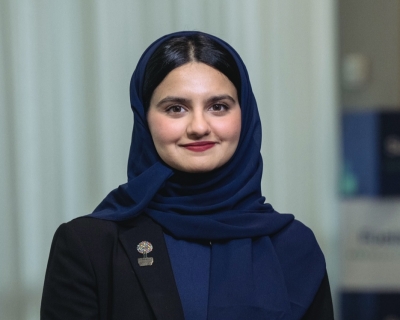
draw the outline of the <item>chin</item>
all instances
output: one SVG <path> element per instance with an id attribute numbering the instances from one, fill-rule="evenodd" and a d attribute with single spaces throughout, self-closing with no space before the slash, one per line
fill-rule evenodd
<path id="1" fill-rule="evenodd" d="M 218 168 L 220 166 L 214 165 L 215 166 L 205 165 L 193 165 L 191 166 L 188 165 L 184 166 L 170 166 L 173 168 L 180 171 L 190 173 L 204 173 L 212 171 Z"/>
<path id="2" fill-rule="evenodd" d="M 178 168 L 176 169 L 183 172 L 192 173 L 204 173 L 209 172 L 217 168 Z"/>

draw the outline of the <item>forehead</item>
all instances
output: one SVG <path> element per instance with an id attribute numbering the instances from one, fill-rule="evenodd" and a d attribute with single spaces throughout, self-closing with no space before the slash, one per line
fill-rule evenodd
<path id="1" fill-rule="evenodd" d="M 223 73 L 203 63 L 195 62 L 190 62 L 172 70 L 156 88 L 153 94 L 153 98 L 157 99 L 163 96 L 171 94 L 182 94 L 186 95 L 193 94 L 220 94 L 224 93 L 232 95 L 237 99 L 237 94 L 236 89 L 233 84 Z"/>

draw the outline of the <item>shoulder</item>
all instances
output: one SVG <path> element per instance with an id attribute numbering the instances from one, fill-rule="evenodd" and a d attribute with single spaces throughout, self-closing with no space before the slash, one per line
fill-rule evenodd
<path id="1" fill-rule="evenodd" d="M 282 267 L 285 277 L 289 282 L 298 283 L 302 283 L 302 285 L 310 285 L 313 281 L 316 290 L 318 288 L 326 271 L 325 259 L 323 254 L 313 232 L 306 226 L 302 223 L 296 220 L 294 220 L 278 233 L 271 238 L 274 248 Z M 297 279 L 303 279 L 304 283 L 300 281 Z"/>
<path id="2" fill-rule="evenodd" d="M 60 225 L 59 230 L 62 230 L 64 232 L 74 233 L 78 236 L 90 235 L 93 236 L 103 236 L 106 234 L 113 234 L 118 232 L 119 227 L 118 223 L 114 221 L 104 220 L 94 218 L 87 216 L 82 216 Z"/>
<path id="3" fill-rule="evenodd" d="M 311 229 L 306 226 L 298 220 L 294 220 L 287 225 L 276 234 L 271 237 L 271 239 L 275 247 L 281 248 L 285 250 L 286 252 L 294 254 L 298 251 L 299 247 L 303 249 L 313 250 L 320 251 L 320 249 L 314 234 Z"/>
<path id="4" fill-rule="evenodd" d="M 53 246 L 58 242 L 65 242 L 71 246 L 85 248 L 90 255 L 97 252 L 103 252 L 111 249 L 116 246 L 120 235 L 126 231 L 134 227 L 139 228 L 144 224 L 153 222 L 147 217 L 143 215 L 139 217 L 125 221 L 118 222 L 118 221 L 103 220 L 86 216 L 76 218 L 66 223 L 61 224 L 56 231 L 53 241 Z"/>
<path id="5" fill-rule="evenodd" d="M 53 242 L 57 242 L 64 239 L 70 241 L 74 240 L 78 244 L 83 244 L 89 242 L 98 242 L 106 238 L 111 238 L 115 237 L 118 233 L 119 226 L 116 222 L 91 218 L 86 216 L 74 219 L 66 223 L 61 224 L 56 231 L 54 237 Z"/>
<path id="6" fill-rule="evenodd" d="M 151 219 L 146 216 L 142 215 L 140 216 L 129 220 L 123 221 L 118 221 L 106 220 L 92 217 L 88 216 L 84 216 L 76 218 L 68 222 L 61 224 L 58 229 L 61 230 L 74 233 L 81 236 L 102 237 L 113 236 L 133 227 L 139 227 L 144 224 L 151 223 Z"/>

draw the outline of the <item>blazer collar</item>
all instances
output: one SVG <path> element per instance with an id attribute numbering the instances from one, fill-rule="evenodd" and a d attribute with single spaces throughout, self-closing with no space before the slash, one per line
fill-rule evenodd
<path id="1" fill-rule="evenodd" d="M 137 221 L 134 226 L 122 233 L 119 238 L 126 252 L 132 266 L 142 286 L 157 319 L 180 319 L 184 320 L 184 315 L 178 291 L 176 285 L 163 233 L 162 228 L 146 216 L 142 215 Z M 138 259 L 144 256 L 137 251 L 136 246 L 143 241 L 149 241 L 153 246 L 153 251 L 147 255 L 155 260 L 152 266 L 139 266 Z"/>

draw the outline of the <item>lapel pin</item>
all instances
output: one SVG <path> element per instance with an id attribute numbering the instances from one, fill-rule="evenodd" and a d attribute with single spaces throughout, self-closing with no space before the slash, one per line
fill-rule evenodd
<path id="1" fill-rule="evenodd" d="M 141 241 L 137 246 L 137 251 L 142 254 L 143 254 L 143 258 L 138 258 L 138 262 L 139 266 L 150 266 L 152 265 L 154 261 L 153 257 L 147 257 L 147 254 L 151 252 L 153 249 L 153 247 L 151 243 L 147 241 Z"/>

